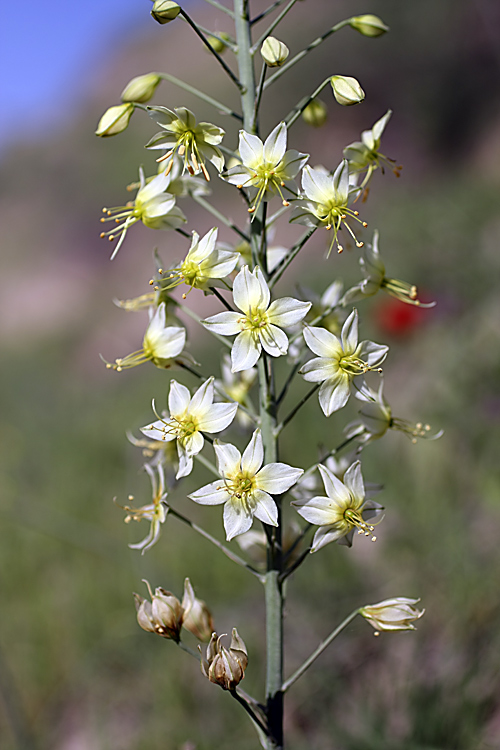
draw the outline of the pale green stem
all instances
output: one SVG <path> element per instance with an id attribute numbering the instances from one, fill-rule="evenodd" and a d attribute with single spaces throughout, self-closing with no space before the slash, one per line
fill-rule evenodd
<path id="1" fill-rule="evenodd" d="M 277 0 L 260 14 L 250 21 L 250 23 L 253 27 L 253 25 L 266 17 L 287 0 Z"/>
<path id="2" fill-rule="evenodd" d="M 206 2 L 214 7 L 227 14 L 232 18 L 234 18 L 234 14 L 233 11 L 228 8 L 215 0 L 205 0 L 205 3 Z"/>
<path id="3" fill-rule="evenodd" d="M 195 201 L 206 210 L 225 225 L 230 228 L 244 240 L 250 242 L 249 236 L 230 220 L 226 217 L 207 201 L 203 197 L 193 194 L 192 196 Z"/>
<path id="4" fill-rule="evenodd" d="M 255 102 L 253 118 L 253 124 L 255 128 L 257 126 L 258 118 L 258 114 L 262 97 L 264 84 L 268 66 L 263 62 L 262 66 L 261 71 L 257 94 Z"/>
<path id="5" fill-rule="evenodd" d="M 286 117 L 285 120 L 288 129 L 292 126 L 299 117 L 304 110 L 321 92 L 330 82 L 330 78 L 327 78 L 323 83 L 318 86 L 316 90 L 310 95 L 303 98 Z"/>
<path id="6" fill-rule="evenodd" d="M 184 312 L 190 317 L 201 325 L 202 325 L 201 321 L 202 319 L 193 311 L 187 306 L 175 300 L 177 307 Z M 232 343 L 226 338 L 208 329 L 207 329 L 211 335 L 222 343 L 227 347 L 232 348 Z"/>
<path id="7" fill-rule="evenodd" d="M 182 650 L 187 653 L 191 656 L 195 658 L 199 661 L 200 659 L 200 654 L 195 652 L 195 651 L 181 641 L 178 641 L 177 644 L 181 649 Z"/>
<path id="8" fill-rule="evenodd" d="M 292 248 L 288 254 L 280 263 L 271 276 L 269 283 L 269 287 L 272 289 L 277 282 L 279 281 L 284 272 L 316 230 L 316 226 L 306 232 L 296 245 Z"/>
<path id="9" fill-rule="evenodd" d="M 249 18 L 249 0 L 234 0 L 234 9 L 235 27 L 238 50 L 237 54 L 238 62 L 239 76 L 243 89 L 241 93 L 241 97 L 244 123 L 244 127 L 247 131 L 252 132 L 253 118 L 253 112 L 255 100 L 255 75 L 253 61 L 251 53 L 251 36 Z"/>
<path id="10" fill-rule="evenodd" d="M 271 24 L 268 28 L 255 43 L 252 48 L 253 55 L 259 49 L 261 45 L 269 35 L 271 35 L 273 31 L 290 10 L 297 1 L 298 0 L 291 0 L 288 4 L 283 10 L 276 18 Z"/>
<path id="11" fill-rule="evenodd" d="M 303 50 L 282 66 L 274 75 L 269 78 L 264 87 L 266 89 L 282 76 L 286 72 L 299 61 L 303 59 L 306 55 L 317 47 L 331 35 L 346 26 L 350 24 L 350 18 L 337 24 L 312 42 Z"/>
<path id="12" fill-rule="evenodd" d="M 231 560 L 242 567 L 246 568 L 262 582 L 264 581 L 264 576 L 243 559 L 228 548 L 218 540 L 207 532 L 201 527 L 194 523 L 188 518 L 167 504 L 170 516 L 172 515 L 180 520 L 213 544 Z"/>
<path id="13" fill-rule="evenodd" d="M 222 113 L 232 116 L 240 121 L 242 120 L 242 116 L 214 98 L 179 79 L 167 73 L 158 73 L 158 76 L 167 81 L 192 94 L 202 100 L 210 104 Z"/>
<path id="14" fill-rule="evenodd" d="M 282 688 L 283 693 L 287 691 L 306 671 L 331 643 L 359 613 L 360 609 L 357 609 L 349 615 L 318 647 L 311 655 L 291 677 L 283 683 Z"/>
<path id="15" fill-rule="evenodd" d="M 216 51 L 205 36 L 200 30 L 195 22 L 190 17 L 181 7 L 180 14 L 186 21 L 216 59 L 235 85 L 242 91 L 243 85 L 226 63 Z"/>

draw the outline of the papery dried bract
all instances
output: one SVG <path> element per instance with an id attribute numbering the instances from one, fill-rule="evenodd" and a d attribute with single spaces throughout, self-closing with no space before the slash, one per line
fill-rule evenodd
<path id="1" fill-rule="evenodd" d="M 221 643 L 222 636 L 213 633 L 206 650 L 206 659 L 201 659 L 201 671 L 211 682 L 217 684 L 225 690 L 234 690 L 244 677 L 245 671 L 248 664 L 248 657 L 245 644 L 239 635 L 236 628 L 233 628 L 230 648 L 226 649 Z"/>
<path id="2" fill-rule="evenodd" d="M 149 632 L 153 632 L 165 638 L 179 642 L 184 618 L 188 615 L 193 603 L 194 592 L 188 578 L 186 578 L 182 603 L 170 592 L 158 586 L 153 594 L 149 583 L 145 581 L 151 597 L 151 603 L 139 595 L 134 593 L 137 612 L 137 619 L 140 627 Z"/>

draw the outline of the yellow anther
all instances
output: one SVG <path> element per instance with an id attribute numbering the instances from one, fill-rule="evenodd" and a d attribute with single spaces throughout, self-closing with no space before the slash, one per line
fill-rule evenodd
<path id="1" fill-rule="evenodd" d="M 154 283 L 154 280 L 152 279 L 149 280 L 149 284 L 151 287 Z"/>

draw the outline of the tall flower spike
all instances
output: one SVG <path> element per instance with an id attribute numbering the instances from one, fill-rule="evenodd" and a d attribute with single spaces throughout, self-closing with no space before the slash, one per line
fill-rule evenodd
<path id="1" fill-rule="evenodd" d="M 387 124 L 392 114 L 392 110 L 388 110 L 385 115 L 376 122 L 370 130 L 363 131 L 361 135 L 361 141 L 349 144 L 344 150 L 344 156 L 348 161 L 351 172 L 358 173 L 367 171 L 359 188 L 365 188 L 371 178 L 374 171 L 379 167 L 383 174 L 385 165 L 394 173 L 396 177 L 400 176 L 402 166 L 397 164 L 395 160 L 389 158 L 380 152 L 381 138 Z"/>
<path id="2" fill-rule="evenodd" d="M 168 512 L 168 507 L 165 502 L 168 494 L 165 488 L 165 478 L 162 464 L 158 464 L 154 467 L 146 463 L 144 467 L 150 478 L 152 486 L 152 503 L 138 508 L 134 508 L 127 506 L 123 506 L 123 509 L 128 512 L 125 518 L 125 523 L 144 520 L 149 521 L 151 525 L 148 535 L 140 542 L 135 544 L 128 544 L 129 548 L 141 550 L 142 555 L 153 546 L 158 541 L 161 530 L 161 525 L 165 522 Z M 134 500 L 133 496 L 129 496 L 129 500 Z"/>
<path id="3" fill-rule="evenodd" d="M 155 229 L 176 229 L 186 222 L 186 218 L 181 210 L 175 206 L 175 197 L 165 192 L 170 180 L 164 175 L 157 175 L 147 183 L 142 167 L 139 171 L 140 179 L 140 186 L 135 199 L 122 206 L 102 209 L 105 216 L 101 217 L 101 222 L 113 221 L 118 225 L 111 230 L 101 233 L 101 237 L 113 241 L 118 237 L 118 241 L 111 256 L 111 260 L 115 257 L 123 242 L 129 228 L 140 220 L 147 227 Z"/>
<path id="4" fill-rule="evenodd" d="M 339 253 L 343 252 L 343 247 L 338 240 L 338 232 L 343 226 L 353 239 L 357 247 L 363 247 L 363 242 L 358 240 L 347 219 L 357 221 L 365 228 L 368 224 L 359 218 L 359 212 L 348 207 L 351 197 L 355 194 L 359 194 L 359 189 L 351 187 L 349 177 L 349 168 L 347 160 L 342 160 L 332 176 L 322 169 L 306 166 L 302 173 L 302 188 L 308 200 L 299 204 L 294 213 L 291 221 L 311 226 L 322 226 L 333 233 L 328 253 L 329 255 L 335 242 Z"/>
<path id="5" fill-rule="evenodd" d="M 436 302 L 422 303 L 418 298 L 418 291 L 416 286 L 397 279 L 387 278 L 385 274 L 385 265 L 380 256 L 378 244 L 379 234 L 375 229 L 372 244 L 368 243 L 364 248 L 363 255 L 359 262 L 365 277 L 363 281 L 346 292 L 342 301 L 345 306 L 357 300 L 375 295 L 380 289 L 403 302 L 425 308 L 435 307 Z"/>
<path id="6" fill-rule="evenodd" d="M 297 500 L 292 502 L 293 506 L 297 507 L 299 513 L 307 522 L 320 527 L 316 532 L 312 543 L 311 552 L 315 552 L 327 544 L 336 541 L 351 546 L 354 531 L 377 540 L 373 535 L 374 524 L 368 523 L 369 519 L 380 514 L 383 509 L 379 504 L 372 500 L 367 500 L 359 460 L 345 472 L 343 482 L 324 466 L 320 464 L 318 467 L 323 480 L 326 496 L 317 496 L 304 501 Z"/>
<path id="7" fill-rule="evenodd" d="M 264 144 L 258 137 L 243 130 L 240 131 L 239 148 L 241 163 L 233 167 L 222 175 L 226 181 L 240 188 L 248 187 L 253 206 L 248 209 L 251 214 L 255 212 L 262 200 L 267 201 L 278 193 L 284 206 L 290 205 L 282 190 L 287 189 L 295 197 L 296 187 L 293 181 L 299 171 L 306 163 L 309 156 L 294 150 L 286 151 L 287 139 L 287 130 L 285 122 L 281 122 L 270 134 Z"/>
<path id="8" fill-rule="evenodd" d="M 106 363 L 107 369 L 111 368 L 119 372 L 125 369 L 129 369 L 149 361 L 162 368 L 169 368 L 172 364 L 172 360 L 180 354 L 185 346 L 186 336 L 186 331 L 183 327 L 165 326 L 166 316 L 165 301 L 156 308 L 149 308 L 150 321 L 143 340 L 142 348 L 122 358 L 116 359 L 114 364 Z"/>
<path id="9" fill-rule="evenodd" d="M 353 422 L 346 426 L 345 433 L 348 438 L 356 438 L 359 443 L 366 444 L 384 436 L 389 428 L 403 433 L 415 444 L 418 439 L 436 440 L 443 435 L 443 429 L 433 434 L 430 424 L 412 423 L 407 420 L 392 416 L 392 409 L 383 394 L 383 379 L 377 392 L 369 389 L 370 398 L 359 411 L 360 419 Z"/>
<path id="10" fill-rule="evenodd" d="M 255 365 L 260 356 L 262 348 L 271 356 L 278 357 L 288 352 L 288 338 L 281 328 L 294 325 L 302 320 L 311 306 L 311 302 L 303 302 L 289 297 L 281 298 L 270 303 L 270 290 L 261 271 L 257 266 L 252 273 L 245 265 L 235 278 L 233 286 L 233 296 L 235 304 L 243 314 L 235 312 L 223 312 L 210 317 L 202 322 L 205 327 L 221 335 L 238 335 L 234 342 L 231 353 L 232 371 L 236 372 L 249 369 Z"/>
<path id="11" fill-rule="evenodd" d="M 149 109 L 154 118 L 165 132 L 159 132 L 146 144 L 146 148 L 168 150 L 165 154 L 157 160 L 161 163 L 167 161 L 166 174 L 168 175 L 173 166 L 174 157 L 177 153 L 183 162 L 183 174 L 186 170 L 192 175 L 203 173 L 206 180 L 211 180 L 204 161 L 209 160 L 220 173 L 224 166 L 224 157 L 221 151 L 217 147 L 221 142 L 225 133 L 221 128 L 210 123 L 204 122 L 197 123 L 194 115 L 189 109 L 182 107 L 171 110 L 164 107 L 156 106 Z"/>
<path id="12" fill-rule="evenodd" d="M 203 448 L 204 442 L 203 432 L 212 433 L 217 433 L 228 427 L 233 420 L 238 408 L 238 404 L 213 403 L 214 393 L 213 378 L 210 378 L 202 384 L 191 398 L 189 390 L 183 385 L 171 379 L 168 401 L 170 414 L 141 429 L 144 435 L 154 440 L 171 441 L 176 439 L 179 459 L 179 467 L 176 477 L 178 479 L 191 473 L 193 465 L 193 456 L 197 455 Z"/>
<path id="13" fill-rule="evenodd" d="M 217 505 L 224 504 L 224 525 L 228 541 L 248 531 L 252 526 L 254 517 L 266 524 L 277 526 L 278 509 L 271 495 L 279 495 L 287 491 L 299 478 L 303 473 L 303 469 L 291 467 L 282 463 L 271 463 L 262 467 L 264 456 L 263 443 L 260 430 L 256 430 L 243 454 L 233 445 L 214 441 L 218 470 L 222 480 L 216 480 L 188 496 L 196 502 L 205 505 Z"/>
<path id="14" fill-rule="evenodd" d="M 307 382 L 322 383 L 319 393 L 319 403 L 326 417 L 345 406 L 353 386 L 363 400 L 369 400 L 371 396 L 364 379 L 364 374 L 374 370 L 381 373 L 379 366 L 387 356 L 388 346 L 368 341 L 358 342 L 358 323 L 357 310 L 352 311 L 343 326 L 340 338 L 321 327 L 305 327 L 304 336 L 307 345 L 318 357 L 307 362 L 299 371 Z"/>
<path id="15" fill-rule="evenodd" d="M 209 286 L 213 286 L 215 281 L 226 277 L 235 269 L 240 255 L 236 251 L 224 249 L 217 245 L 218 228 L 212 228 L 201 240 L 197 232 L 193 231 L 191 246 L 185 259 L 179 267 L 170 270 L 165 276 L 171 280 L 167 285 L 168 289 L 183 283 L 192 288 L 207 290 Z"/>

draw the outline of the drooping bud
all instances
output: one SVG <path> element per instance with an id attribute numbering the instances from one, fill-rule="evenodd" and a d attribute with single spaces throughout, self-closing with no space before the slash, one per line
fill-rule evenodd
<path id="1" fill-rule="evenodd" d="M 212 633 L 212 636 L 206 650 L 206 659 L 201 659 L 201 669 L 203 674 L 212 682 L 219 685 L 225 690 L 234 690 L 239 683 L 244 677 L 245 670 L 248 663 L 248 659 L 246 647 L 243 641 L 238 634 L 235 627 L 232 632 L 231 644 L 229 650 L 222 646 L 220 641 L 223 636 L 218 637 L 216 633 Z"/>
<path id="2" fill-rule="evenodd" d="M 374 15 L 369 14 L 353 17 L 350 20 L 350 26 L 363 35 L 369 37 L 377 37 L 382 35 L 389 31 L 389 27 L 378 17 Z"/>
<path id="3" fill-rule="evenodd" d="M 323 126 L 326 122 L 328 117 L 326 104 L 319 99 L 313 99 L 302 112 L 302 119 L 310 126 L 318 128 Z"/>
<path id="4" fill-rule="evenodd" d="M 266 38 L 261 47 L 261 56 L 268 67 L 280 67 L 285 62 L 289 55 L 289 49 L 285 44 L 274 37 L 270 36 Z"/>
<path id="5" fill-rule="evenodd" d="M 217 37 L 212 35 L 207 35 L 207 40 L 210 44 L 214 51 L 221 55 L 227 48 L 227 44 L 225 42 L 225 40 L 229 41 L 230 37 L 226 32 L 221 32 L 217 34 Z"/>
<path id="6" fill-rule="evenodd" d="M 360 614 L 375 628 L 376 634 L 380 631 L 411 630 L 416 630 L 412 622 L 423 616 L 425 609 L 421 610 L 417 609 L 415 605 L 421 600 L 403 597 L 396 597 L 391 599 L 385 600 L 374 605 L 367 605 L 359 610 Z"/>
<path id="7" fill-rule="evenodd" d="M 123 102 L 132 102 L 145 103 L 149 101 L 153 96 L 157 87 L 161 81 L 161 77 L 156 73 L 150 73 L 133 78 L 127 85 L 122 93 L 121 98 Z"/>
<path id="8" fill-rule="evenodd" d="M 165 638 L 173 640 L 178 643 L 180 639 L 180 633 L 184 619 L 188 615 L 193 603 L 194 593 L 188 579 L 186 579 L 182 604 L 172 593 L 160 587 L 156 588 L 153 595 L 149 583 L 145 581 L 149 591 L 152 602 L 150 603 L 138 594 L 134 594 L 137 612 L 137 618 L 139 626 L 148 632 L 153 632 Z"/>
<path id="9" fill-rule="evenodd" d="M 352 77 L 339 75 L 331 76 L 331 84 L 336 101 L 343 106 L 349 106 L 361 103 L 365 99 L 365 94 L 358 81 Z"/>
<path id="10" fill-rule="evenodd" d="M 155 0 L 151 13 L 152 17 L 160 24 L 166 24 L 175 19 L 181 10 L 180 6 L 172 0 Z"/>
<path id="11" fill-rule="evenodd" d="M 115 135 L 125 130 L 134 111 L 134 107 L 132 103 L 126 103 L 119 105 L 108 108 L 99 121 L 95 134 L 102 137 L 107 137 Z"/>
<path id="12" fill-rule="evenodd" d="M 189 610 L 187 616 L 184 616 L 183 627 L 193 634 L 199 640 L 203 642 L 210 641 L 214 628 L 212 615 L 205 602 L 197 598 L 194 593 L 192 586 L 188 578 L 186 578 L 185 585 L 185 590 L 189 590 L 192 601 L 192 605 Z"/>

